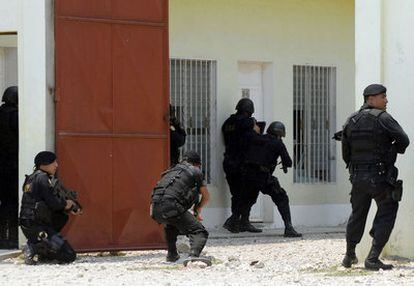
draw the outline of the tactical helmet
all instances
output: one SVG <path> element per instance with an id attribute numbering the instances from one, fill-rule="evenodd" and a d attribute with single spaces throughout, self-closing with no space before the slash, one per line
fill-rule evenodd
<path id="1" fill-rule="evenodd" d="M 17 106 L 18 102 L 18 90 L 17 86 L 10 86 L 5 90 L 3 94 L 2 101 L 6 103 L 6 104 L 15 105 Z"/>
<path id="2" fill-rule="evenodd" d="M 188 163 L 197 164 L 201 164 L 201 158 L 199 154 L 195 151 L 190 150 L 185 152 L 182 159 L 183 161 L 187 161 Z"/>
<path id="3" fill-rule="evenodd" d="M 247 112 L 251 114 L 255 113 L 254 112 L 254 104 L 252 100 L 248 98 L 243 98 L 238 101 L 238 102 L 235 109 L 239 112 Z"/>
<path id="4" fill-rule="evenodd" d="M 274 121 L 276 122 L 272 122 L 267 129 L 267 134 L 270 134 L 278 136 L 285 137 L 286 133 L 285 129 L 285 125 L 282 122 L 278 121 Z"/>

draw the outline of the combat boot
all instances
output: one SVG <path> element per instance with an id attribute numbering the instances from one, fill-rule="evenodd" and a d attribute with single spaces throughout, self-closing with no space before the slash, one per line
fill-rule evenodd
<path id="1" fill-rule="evenodd" d="M 297 232 L 290 223 L 285 226 L 284 237 L 302 237 L 302 234 Z"/>
<path id="2" fill-rule="evenodd" d="M 30 265 L 35 265 L 36 263 L 36 261 L 34 259 L 35 254 L 36 254 L 33 247 L 28 243 L 24 246 L 23 250 L 24 260 L 25 264 Z"/>
<path id="3" fill-rule="evenodd" d="M 382 250 L 377 248 L 373 246 L 372 246 L 367 258 L 366 257 L 365 264 L 365 268 L 369 270 L 371 270 L 378 271 L 379 269 L 388 270 L 392 269 L 393 267 L 393 265 L 389 264 L 385 264 L 379 260 L 379 256 L 381 251 Z"/>
<path id="4" fill-rule="evenodd" d="M 240 223 L 240 229 L 239 227 L 240 232 L 244 232 L 261 233 L 262 231 L 262 229 L 257 228 L 252 225 L 249 221 L 250 220 L 242 220 Z"/>
<path id="5" fill-rule="evenodd" d="M 353 264 L 357 264 L 358 262 L 358 260 L 355 253 L 355 249 L 356 245 L 348 243 L 347 244 L 347 249 L 344 259 L 343 257 L 342 266 L 344 266 L 346 268 L 350 268 Z"/>
<path id="6" fill-rule="evenodd" d="M 169 262 L 175 262 L 180 259 L 180 255 L 176 252 L 175 253 L 169 252 L 167 254 L 166 261 Z"/>
<path id="7" fill-rule="evenodd" d="M 233 215 L 229 217 L 224 224 L 223 227 L 224 228 L 233 233 L 239 233 L 240 231 L 240 220 L 236 217 Z"/>

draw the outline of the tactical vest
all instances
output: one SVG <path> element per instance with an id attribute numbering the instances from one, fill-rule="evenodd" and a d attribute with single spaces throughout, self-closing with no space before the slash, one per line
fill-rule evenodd
<path id="1" fill-rule="evenodd" d="M 385 111 L 377 109 L 363 109 L 350 118 L 346 127 L 346 131 L 350 144 L 350 151 L 351 157 L 350 159 L 351 165 L 366 164 L 373 165 L 381 163 L 387 163 L 385 158 L 386 158 L 392 143 L 386 134 L 384 129 L 381 125 L 379 119 L 380 115 Z"/>
<path id="2" fill-rule="evenodd" d="M 187 210 L 197 201 L 200 187 L 196 179 L 196 171 L 193 166 L 187 163 L 180 163 L 164 172 L 162 178 L 157 184 L 152 193 L 152 203 L 159 203 L 165 200 L 176 200 L 179 205 L 185 210 Z"/>
<path id="3" fill-rule="evenodd" d="M 30 175 L 26 175 L 25 181 L 23 185 L 23 193 L 21 207 L 20 215 L 20 219 L 31 220 L 35 221 L 35 216 L 36 200 L 33 196 L 32 191 L 32 184 L 38 175 L 42 173 L 42 171 L 41 170 L 37 170 Z"/>
<path id="4" fill-rule="evenodd" d="M 272 136 L 266 135 L 257 135 L 251 140 L 245 154 L 245 161 L 246 165 L 254 165 L 258 167 L 260 171 L 269 173 L 273 173 L 273 171 L 277 163 L 277 158 L 275 158 L 278 154 L 274 154 L 274 150 L 272 144 L 272 140 L 276 140 L 276 138 Z"/>

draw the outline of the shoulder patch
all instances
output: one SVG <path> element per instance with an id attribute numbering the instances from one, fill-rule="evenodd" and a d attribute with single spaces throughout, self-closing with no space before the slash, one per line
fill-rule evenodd
<path id="1" fill-rule="evenodd" d="M 24 185 L 23 191 L 24 193 L 28 193 L 31 192 L 31 185 L 32 184 L 28 183 Z"/>

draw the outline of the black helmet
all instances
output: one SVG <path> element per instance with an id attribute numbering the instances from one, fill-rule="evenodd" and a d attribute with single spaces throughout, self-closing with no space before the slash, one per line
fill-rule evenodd
<path id="1" fill-rule="evenodd" d="M 282 122 L 278 121 L 274 121 L 276 122 L 272 122 L 267 129 L 267 134 L 270 134 L 278 136 L 285 137 L 286 133 L 285 129 L 285 125 Z"/>
<path id="2" fill-rule="evenodd" d="M 17 106 L 18 102 L 18 90 L 17 86 L 9 86 L 4 92 L 2 99 L 2 101 L 6 103 L 6 104 L 13 105 Z"/>
<path id="3" fill-rule="evenodd" d="M 197 164 L 201 164 L 201 159 L 199 154 L 195 151 L 190 150 L 185 152 L 182 159 L 183 161 L 187 161 L 188 163 Z"/>
<path id="4" fill-rule="evenodd" d="M 248 98 L 243 98 L 238 101 L 238 102 L 235 109 L 239 112 L 247 112 L 251 114 L 255 113 L 254 112 L 254 104 L 252 100 Z"/>

